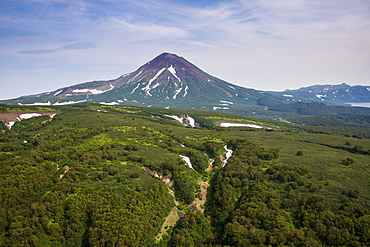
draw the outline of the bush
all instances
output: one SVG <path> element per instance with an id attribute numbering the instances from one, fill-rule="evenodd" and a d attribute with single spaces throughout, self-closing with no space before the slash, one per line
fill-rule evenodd
<path id="1" fill-rule="evenodd" d="M 348 166 L 354 163 L 354 159 L 350 158 L 347 158 L 343 160 L 342 161 L 341 163 L 346 166 Z"/>

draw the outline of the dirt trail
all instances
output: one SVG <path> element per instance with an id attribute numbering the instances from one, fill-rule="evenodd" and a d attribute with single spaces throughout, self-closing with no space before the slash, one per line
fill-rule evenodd
<path id="1" fill-rule="evenodd" d="M 169 229 L 175 226 L 178 220 L 184 216 L 184 212 L 180 211 L 177 207 L 179 204 L 175 199 L 175 195 L 173 190 L 170 188 L 173 186 L 174 180 L 173 182 L 173 177 L 170 175 L 163 175 L 165 174 L 150 169 L 146 167 L 142 167 L 142 169 L 153 176 L 158 178 L 162 180 L 163 182 L 167 184 L 169 192 L 170 195 L 173 196 L 174 201 L 176 206 L 172 208 L 170 212 L 162 225 L 160 233 L 157 235 L 155 241 L 159 242 L 165 233 L 167 233 L 168 229 Z"/>
<path id="2" fill-rule="evenodd" d="M 180 218 L 184 217 L 184 212 L 178 209 L 179 203 L 175 200 L 175 196 L 173 190 L 169 187 L 172 187 L 174 182 L 172 176 L 168 175 L 163 175 L 163 173 L 157 172 L 143 166 L 142 169 L 150 174 L 155 177 L 160 179 L 168 185 L 169 194 L 173 196 L 174 200 L 176 206 L 172 208 L 169 214 L 165 219 L 160 232 L 156 237 L 156 242 L 159 242 L 164 234 L 171 228 L 175 226 L 177 222 Z M 207 190 L 210 186 L 208 182 L 198 179 L 198 184 L 200 185 L 200 189 L 201 199 L 197 198 L 190 204 L 187 207 L 188 210 L 195 211 L 200 211 L 204 212 L 204 208 L 201 207 L 206 203 L 207 197 Z"/>
<path id="3" fill-rule="evenodd" d="M 210 186 L 209 183 L 204 181 L 200 179 L 198 179 L 198 184 L 200 185 L 200 189 L 201 199 L 197 198 L 187 207 L 190 210 L 195 211 L 199 211 L 204 212 L 204 208 L 201 207 L 206 203 L 207 199 L 207 190 Z"/>
<path id="4" fill-rule="evenodd" d="M 159 242 L 165 233 L 167 233 L 168 229 L 169 229 L 175 226 L 177 222 L 180 218 L 184 217 L 184 212 L 180 211 L 177 206 L 173 207 L 169 214 L 165 219 L 165 221 L 162 226 L 161 229 L 160 233 L 157 235 L 155 241 L 158 242 Z"/>

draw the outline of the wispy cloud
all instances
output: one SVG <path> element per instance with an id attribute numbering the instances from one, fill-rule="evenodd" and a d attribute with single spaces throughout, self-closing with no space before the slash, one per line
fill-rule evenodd
<path id="1" fill-rule="evenodd" d="M 52 49 L 34 50 L 27 50 L 21 51 L 18 53 L 25 54 L 43 54 L 56 52 L 68 50 L 80 50 L 91 49 L 96 47 L 97 46 L 92 43 L 86 42 L 79 42 L 75 43 L 69 44 L 56 48 L 57 49 Z"/>

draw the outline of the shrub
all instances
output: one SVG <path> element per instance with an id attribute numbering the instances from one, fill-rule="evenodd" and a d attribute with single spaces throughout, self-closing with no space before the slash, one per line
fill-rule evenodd
<path id="1" fill-rule="evenodd" d="M 343 160 L 342 161 L 341 163 L 346 166 L 348 166 L 354 163 L 354 159 L 350 158 L 347 158 Z"/>

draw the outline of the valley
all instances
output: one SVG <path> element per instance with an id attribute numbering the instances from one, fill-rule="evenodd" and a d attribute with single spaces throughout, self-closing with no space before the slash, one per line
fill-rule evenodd
<path id="1" fill-rule="evenodd" d="M 316 130 L 314 126 L 306 126 L 304 131 L 299 125 L 254 119 L 223 113 L 191 110 L 93 104 L 80 104 L 59 106 L 24 106 L 0 105 L 0 116 L 3 123 L 0 127 L 0 246 L 26 245 L 33 246 L 240 246 L 289 244 L 308 246 L 343 245 L 368 246 L 370 239 L 368 233 L 370 229 L 369 212 L 370 208 L 369 169 L 370 141 L 356 132 L 349 132 L 350 128 L 338 130 L 337 134 Z M 10 113 L 15 115 L 37 113 L 32 117 L 16 122 L 10 128 L 6 125 L 13 120 L 7 117 Z M 219 125 L 223 122 L 237 125 L 225 127 Z M 334 132 L 337 127 L 325 126 Z"/>

